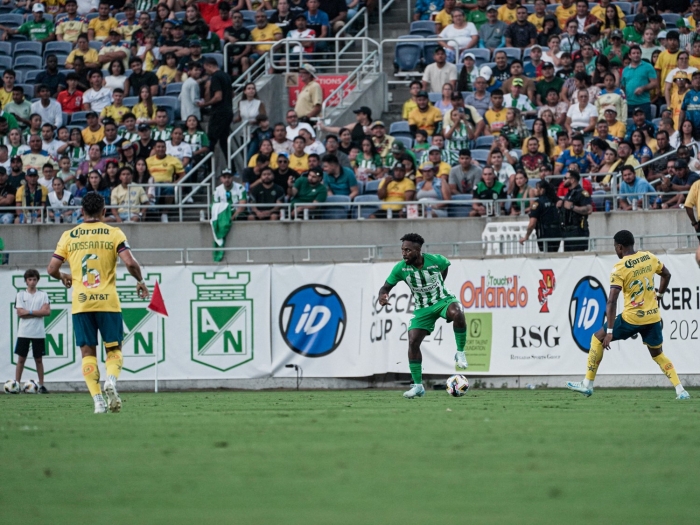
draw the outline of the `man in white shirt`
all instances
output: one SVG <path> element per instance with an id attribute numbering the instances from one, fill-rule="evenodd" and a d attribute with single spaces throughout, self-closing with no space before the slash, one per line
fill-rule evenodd
<path id="1" fill-rule="evenodd" d="M 524 89 L 524 81 L 520 78 L 515 78 L 511 85 L 511 93 L 504 95 L 503 103 L 503 107 L 508 108 L 516 108 L 528 116 L 534 116 L 536 113 L 536 109 L 526 94 L 522 93 Z"/>
<path id="2" fill-rule="evenodd" d="M 448 63 L 446 60 L 446 51 L 439 45 L 434 52 L 434 62 L 426 67 L 422 79 L 422 84 L 423 90 L 436 93 L 441 93 L 443 85 L 447 83 L 451 83 L 454 89 L 457 79 L 457 69 L 455 64 Z"/>
<path id="3" fill-rule="evenodd" d="M 62 126 L 63 122 L 62 106 L 55 100 L 50 98 L 50 88 L 43 84 L 38 87 L 39 100 L 31 104 L 31 112 L 40 115 L 42 119 L 42 124 L 51 124 L 57 128 Z"/>
<path id="4" fill-rule="evenodd" d="M 201 99 L 199 82 L 198 81 L 202 74 L 202 67 L 200 63 L 196 62 L 190 62 L 187 67 L 188 78 L 183 82 L 179 96 L 181 107 L 181 117 L 184 122 L 189 116 L 194 115 L 199 120 L 201 120 L 201 110 L 195 103 Z"/>
<path id="5" fill-rule="evenodd" d="M 86 15 L 92 12 L 97 12 L 98 7 L 99 3 L 99 0 L 77 0 L 77 13 L 81 15 Z"/>
<path id="6" fill-rule="evenodd" d="M 112 104 L 112 91 L 106 87 L 102 87 L 103 75 L 101 70 L 92 70 L 89 77 L 91 87 L 83 95 L 83 111 L 94 111 L 99 115 L 104 108 Z"/>
<path id="7" fill-rule="evenodd" d="M 49 393 L 43 384 L 44 378 L 44 370 L 42 358 L 45 354 L 45 330 L 43 317 L 49 316 L 51 312 L 48 294 L 36 288 L 40 277 L 39 272 L 34 269 L 30 269 L 25 272 L 24 277 L 27 289 L 18 293 L 15 302 L 15 309 L 19 322 L 15 352 L 17 358 L 15 380 L 19 383 L 21 379 L 27 357 L 31 346 L 39 382 L 39 393 Z"/>
<path id="8" fill-rule="evenodd" d="M 62 141 L 55 139 L 55 129 L 53 125 L 48 123 L 43 124 L 41 129 L 42 143 L 42 149 L 47 152 L 52 159 L 56 161 L 60 158 L 61 154 L 67 149 L 67 144 Z"/>
<path id="9" fill-rule="evenodd" d="M 287 123 L 286 131 L 287 139 L 292 141 L 299 135 L 299 130 L 306 129 L 315 137 L 315 132 L 310 124 L 303 122 L 299 122 L 298 115 L 294 109 L 290 109 L 287 113 L 286 117 Z"/>

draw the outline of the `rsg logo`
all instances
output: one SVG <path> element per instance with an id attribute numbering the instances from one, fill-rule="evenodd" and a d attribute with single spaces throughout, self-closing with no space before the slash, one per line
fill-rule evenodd
<path id="1" fill-rule="evenodd" d="M 329 287 L 317 284 L 309 284 L 296 289 L 286 298 L 280 311 L 279 322 L 281 333 L 286 343 L 294 352 L 307 357 L 321 357 L 332 353 L 338 346 L 342 340 L 347 320 L 346 312 L 343 302 L 335 291 Z"/>
<path id="2" fill-rule="evenodd" d="M 543 346 L 550 348 L 559 346 L 560 339 L 557 326 L 531 326 L 527 328 L 523 326 L 513 326 L 513 339 L 512 348 L 539 348 Z"/>
<path id="3" fill-rule="evenodd" d="M 585 352 L 589 351 L 591 337 L 604 323 L 606 312 L 607 295 L 601 283 L 594 277 L 586 276 L 577 283 L 573 291 L 570 303 L 569 318 L 573 339 L 581 350 Z"/>

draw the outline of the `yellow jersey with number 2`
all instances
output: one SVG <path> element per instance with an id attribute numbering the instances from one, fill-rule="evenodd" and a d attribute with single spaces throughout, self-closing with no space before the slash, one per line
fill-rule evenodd
<path id="1" fill-rule="evenodd" d="M 100 222 L 95 223 L 83 223 L 63 233 L 52 256 L 62 261 L 68 261 L 73 279 L 72 313 L 99 312 L 120 312 L 121 308 L 115 284 L 117 259 L 120 252 L 130 249 L 125 234 L 118 228 Z"/>
<path id="2" fill-rule="evenodd" d="M 660 260 L 652 253 L 643 251 L 638 251 L 633 254 L 622 258 L 613 268 L 610 278 L 611 288 L 615 287 L 622 290 L 624 298 L 624 308 L 622 314 L 622 319 L 629 324 L 638 325 L 652 324 L 661 320 L 654 284 L 654 276 L 661 273 L 664 267 Z"/>

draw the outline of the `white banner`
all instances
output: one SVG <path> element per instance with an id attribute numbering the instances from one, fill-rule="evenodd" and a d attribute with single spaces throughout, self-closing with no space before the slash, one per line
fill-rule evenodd
<path id="1" fill-rule="evenodd" d="M 117 287 L 122 302 L 125 334 L 123 380 L 153 379 L 157 354 L 159 379 L 197 379 L 293 377 L 298 366 L 305 377 L 360 377 L 390 372 L 407 372 L 408 327 L 414 307 L 407 285 L 400 283 L 392 289 L 389 306 L 379 307 L 376 295 L 395 263 L 324 265 L 261 265 L 218 267 L 146 267 L 143 272 L 150 288 L 158 280 L 170 315 L 165 320 L 146 310 L 146 303 L 135 296 L 134 280 L 120 268 Z M 610 271 L 617 260 L 616 256 L 587 256 L 567 258 L 536 258 L 475 260 L 453 259 L 446 284 L 465 309 L 469 375 L 583 375 L 591 334 L 603 325 Z M 661 303 L 665 352 L 681 374 L 700 373 L 700 276 L 691 254 L 661 256 L 672 275 L 670 290 Z M 39 286 L 51 297 L 52 313 L 46 320 L 48 354 L 44 359 L 47 381 L 81 381 L 80 350 L 75 348 L 70 311 L 71 291 L 43 274 Z M 0 337 L 5 351 L 0 363 L 0 378 L 14 377 L 17 319 L 14 308 L 16 293 L 25 288 L 21 271 L 4 270 L 0 272 L 0 295 L 6 315 L 0 316 Z M 638 338 L 613 344 L 600 369 L 600 374 L 656 374 L 659 370 Z M 433 333 L 422 343 L 424 373 L 447 374 L 454 372 L 455 341 L 452 325 L 439 319 Z M 26 368 L 34 369 L 31 357 Z"/>

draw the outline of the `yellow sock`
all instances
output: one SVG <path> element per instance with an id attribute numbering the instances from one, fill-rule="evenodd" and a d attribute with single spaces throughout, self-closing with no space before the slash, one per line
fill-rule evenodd
<path id="1" fill-rule="evenodd" d="M 652 359 L 659 365 L 661 370 L 669 379 L 674 387 L 680 384 L 680 381 L 676 372 L 673 363 L 662 353 Z"/>
<path id="2" fill-rule="evenodd" d="M 109 376 L 113 376 L 115 380 L 119 377 L 123 364 L 123 357 L 122 353 L 120 349 L 112 350 L 107 349 L 106 367 L 107 375 Z"/>
<path id="3" fill-rule="evenodd" d="M 603 357 L 604 349 L 601 341 L 598 340 L 595 336 L 592 336 L 590 348 L 588 355 L 588 366 L 586 374 L 586 379 L 592 381 L 595 379 L 597 371 Z"/>
<path id="4" fill-rule="evenodd" d="M 97 363 L 97 358 L 93 356 L 89 356 L 87 357 L 83 357 L 82 362 L 82 367 L 83 375 L 91 396 L 93 396 L 101 394 L 101 389 L 99 383 L 100 378 L 99 369 Z"/>

